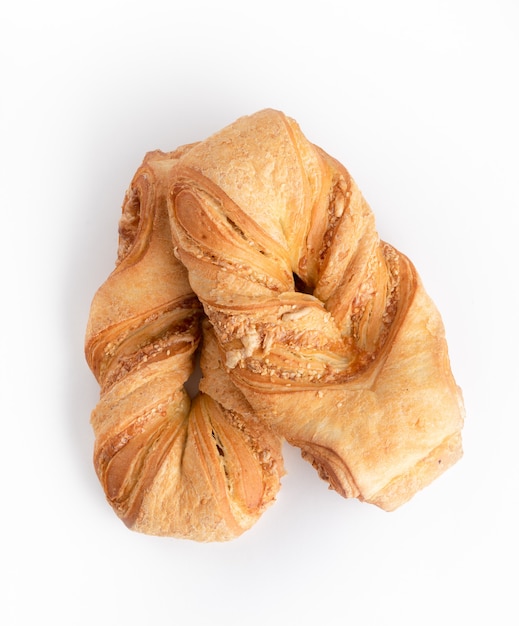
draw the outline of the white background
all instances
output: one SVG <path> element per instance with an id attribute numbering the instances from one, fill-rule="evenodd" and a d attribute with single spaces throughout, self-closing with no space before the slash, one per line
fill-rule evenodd
<path id="1" fill-rule="evenodd" d="M 517 217 L 519 209 L 519 131 L 518 118 L 519 12 L 515 0 L 376 1 L 260 2 L 232 1 L 91 0 L 85 3 L 20 1 L 6 3 L 0 21 L 1 78 L 0 115 L 2 220 L 1 499 L 1 623 L 7 626 L 51 623 L 56 625 L 123 624 L 293 625 L 299 623 L 369 625 L 518 624 L 518 342 Z M 92 295 L 114 266 L 120 205 L 126 188 L 144 153 L 202 139 L 240 116 L 267 107 L 279 108 L 299 122 L 306 136 L 346 164 L 375 212 L 380 236 L 405 252 L 415 263 L 444 318 L 454 374 L 464 391 L 467 412 L 463 460 L 404 507 L 390 514 L 331 493 L 293 449 L 286 449 L 287 474 L 278 501 L 251 531 L 229 544 L 203 544 L 140 535 L 127 530 L 106 504 L 91 463 L 93 440 L 88 417 L 98 398 L 98 388 L 83 359 L 83 337 Z"/>

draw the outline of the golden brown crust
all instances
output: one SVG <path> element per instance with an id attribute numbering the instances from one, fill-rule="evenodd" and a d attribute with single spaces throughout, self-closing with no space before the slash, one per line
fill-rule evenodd
<path id="1" fill-rule="evenodd" d="M 133 179 L 122 206 L 116 267 L 92 301 L 85 343 L 86 357 L 102 391 L 91 419 L 95 434 L 94 464 L 109 503 L 130 528 L 152 534 L 177 536 L 203 541 L 232 539 L 251 526 L 276 496 L 283 471 L 281 440 L 294 444 L 328 484 L 344 497 L 355 497 L 392 511 L 460 459 L 464 409 L 461 394 L 452 376 L 442 321 L 410 260 L 377 236 L 373 214 L 346 168 L 306 138 L 295 122 L 278 111 L 266 110 L 241 119 L 204 141 L 169 153 L 149 152 Z M 192 402 L 184 386 L 192 372 L 198 349 L 202 374 L 198 396 Z"/>
<path id="2" fill-rule="evenodd" d="M 337 161 L 306 140 L 295 122 L 277 111 L 267 110 L 239 120 L 188 151 L 172 171 L 168 201 L 173 236 L 179 257 L 188 270 L 190 283 L 202 303 L 216 335 L 221 359 L 234 383 L 256 414 L 301 451 L 340 494 L 374 503 L 391 511 L 436 477 L 461 456 L 462 396 L 451 374 L 442 322 L 410 261 L 387 243 L 381 242 L 375 229 L 373 214 L 349 173 Z"/>
<path id="3" fill-rule="evenodd" d="M 250 527 L 275 498 L 282 474 L 281 439 L 255 418 L 225 407 L 210 395 L 216 372 L 207 366 L 207 359 L 202 348 L 202 368 L 208 392 L 199 394 L 192 403 L 183 385 L 193 370 L 195 352 L 200 342 L 202 309 L 189 284 L 185 269 L 174 256 L 166 205 L 166 188 L 168 176 L 180 157 L 192 147 L 188 146 L 168 154 L 157 152 L 148 154 L 135 176 L 125 198 L 120 224 L 119 248 L 116 268 L 97 292 L 92 303 L 85 341 L 86 358 L 101 387 L 100 401 L 92 414 L 92 423 L 96 437 L 94 456 L 95 468 L 110 504 L 129 527 L 146 533 L 182 537 L 203 541 L 232 539 Z M 252 411 L 244 400 L 240 409 Z M 220 380 L 227 375 L 223 370 L 217 373 Z"/>

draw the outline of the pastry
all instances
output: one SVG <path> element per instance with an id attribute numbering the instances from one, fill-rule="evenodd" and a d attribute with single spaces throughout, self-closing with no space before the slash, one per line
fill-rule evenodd
<path id="1" fill-rule="evenodd" d="M 442 320 L 409 259 L 377 235 L 373 213 L 344 165 L 306 139 L 296 122 L 276 110 L 265 110 L 239 120 L 200 143 L 181 156 L 169 175 L 168 208 L 176 254 L 188 272 L 190 285 L 200 301 L 213 331 L 218 358 L 237 393 L 217 398 L 227 411 L 236 411 L 235 397 L 248 403 L 256 417 L 300 450 L 335 491 L 392 511 L 441 474 L 462 456 L 461 432 L 464 414 L 462 395 L 452 375 Z"/>
<path id="2" fill-rule="evenodd" d="M 188 145 L 172 153 L 153 152 L 148 154 L 136 174 L 126 195 L 119 226 L 119 251 L 115 269 L 93 297 L 85 342 L 86 358 L 100 385 L 100 399 L 91 416 L 95 437 L 94 465 L 108 501 L 127 526 L 140 532 L 193 539 L 199 541 L 221 541 L 234 538 L 252 526 L 276 496 L 283 471 L 281 439 L 253 414 L 248 403 L 218 363 L 212 329 L 204 320 L 201 306 L 189 284 L 186 270 L 174 256 L 166 203 L 167 184 L 172 170 L 180 157 L 192 148 Z M 205 337 L 200 358 L 202 373 L 201 392 L 191 401 L 185 387 L 195 365 L 195 357 L 202 333 Z M 223 394 L 233 402 L 224 407 L 213 395 Z"/>

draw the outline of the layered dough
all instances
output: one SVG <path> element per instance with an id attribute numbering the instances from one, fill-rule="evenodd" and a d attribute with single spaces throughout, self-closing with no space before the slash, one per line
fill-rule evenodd
<path id="1" fill-rule="evenodd" d="M 91 418 L 96 438 L 94 456 L 95 468 L 108 500 L 122 520 L 132 529 L 154 535 L 168 535 L 202 541 L 221 541 L 234 538 L 249 528 L 276 497 L 283 471 L 280 437 L 273 434 L 270 427 L 256 418 L 247 402 L 233 386 L 224 369 L 214 367 L 215 342 L 211 328 L 203 320 L 202 309 L 188 282 L 186 270 L 174 256 L 166 205 L 167 182 L 180 156 L 189 150 L 189 146 L 167 154 L 157 152 L 148 154 L 135 176 L 125 198 L 119 228 L 119 248 L 116 268 L 97 292 L 92 303 L 86 336 L 86 358 L 101 387 L 101 398 Z M 207 393 L 199 393 L 192 403 L 185 387 L 195 365 L 195 354 L 203 334 L 200 363 Z M 235 396 L 232 406 L 225 407 L 211 396 L 211 388 L 227 389 L 227 397 Z"/>
<path id="2" fill-rule="evenodd" d="M 306 139 L 296 123 L 278 111 L 266 110 L 241 119 L 191 149 L 172 171 L 168 198 L 170 219 L 177 255 L 187 269 L 190 282 L 214 330 L 223 364 L 231 379 L 264 423 L 301 450 L 331 487 L 344 496 L 369 501 L 389 511 L 399 506 L 461 458 L 462 396 L 452 376 L 442 322 L 410 260 L 377 236 L 372 212 L 345 167 Z M 222 404 L 232 410 L 234 401 L 221 398 Z"/>
<path id="3" fill-rule="evenodd" d="M 336 492 L 394 510 L 457 461 L 462 454 L 463 401 L 451 372 L 442 321 L 410 260 L 378 236 L 372 212 L 346 168 L 307 140 L 296 123 L 279 111 L 265 110 L 239 120 L 205 140 L 170 153 L 150 152 L 137 172 L 123 203 L 116 268 L 94 296 L 86 336 L 86 358 L 101 387 L 100 400 L 91 417 L 95 435 L 94 465 L 110 505 L 131 529 L 204 541 L 232 539 L 251 527 L 276 497 L 283 472 L 281 445 L 284 440 L 301 449 L 303 455 Z M 202 374 L 198 393 L 192 402 L 185 388 L 199 351 Z"/>

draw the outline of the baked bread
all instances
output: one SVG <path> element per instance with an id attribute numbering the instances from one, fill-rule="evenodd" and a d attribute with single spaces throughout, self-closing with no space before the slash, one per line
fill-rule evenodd
<path id="1" fill-rule="evenodd" d="M 178 158 L 191 148 L 187 146 L 172 153 L 149 153 L 137 172 L 125 197 L 119 228 L 119 248 L 116 268 L 97 292 L 92 302 L 85 343 L 86 358 L 101 387 L 101 398 L 91 417 L 95 435 L 94 465 L 107 498 L 116 512 L 130 528 L 150 534 L 167 535 L 203 541 L 232 539 L 250 527 L 276 497 L 283 469 L 280 438 L 253 414 L 246 400 L 233 385 L 224 368 L 217 366 L 216 346 L 211 329 L 203 320 L 202 309 L 188 282 L 186 270 L 174 256 L 166 203 L 167 183 Z M 205 337 L 201 353 L 202 391 L 191 402 L 184 385 L 193 371 L 195 356 L 202 331 Z M 224 407 L 210 395 L 215 388 L 233 402 Z"/>
<path id="2" fill-rule="evenodd" d="M 231 380 L 261 421 L 301 450 L 331 487 L 345 497 L 355 497 L 392 511 L 441 474 L 462 456 L 461 437 L 464 410 L 461 393 L 452 377 L 441 318 L 409 259 L 378 237 L 373 214 L 347 170 L 340 163 L 305 138 L 297 124 L 278 111 L 265 110 L 239 120 L 189 150 L 170 172 L 168 206 L 176 254 L 188 271 L 190 284 L 202 304 L 215 336 L 219 359 Z M 216 394 L 217 401 L 228 411 L 236 410 L 235 395 Z"/>

